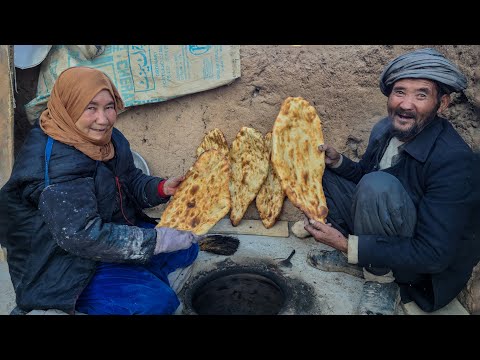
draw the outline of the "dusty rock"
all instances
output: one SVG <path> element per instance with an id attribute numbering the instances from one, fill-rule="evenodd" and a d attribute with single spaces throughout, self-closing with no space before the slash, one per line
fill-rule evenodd
<path id="1" fill-rule="evenodd" d="M 461 303 L 469 312 L 471 314 L 480 312 L 480 262 L 473 270 L 472 275 L 468 282 L 466 286 L 457 297 Z"/>
<path id="2" fill-rule="evenodd" d="M 294 235 L 299 238 L 304 238 L 309 237 L 312 235 L 304 229 L 304 222 L 303 220 L 299 220 L 301 221 L 297 221 L 292 227 L 291 230 Z"/>
<path id="3" fill-rule="evenodd" d="M 8 269 L 8 265 L 6 261 L 0 261 L 0 315 L 8 315 L 16 305 L 15 302 L 15 295 L 13 287 Z"/>

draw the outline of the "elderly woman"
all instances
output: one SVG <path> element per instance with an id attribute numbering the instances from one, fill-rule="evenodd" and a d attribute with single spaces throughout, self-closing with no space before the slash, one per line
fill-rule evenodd
<path id="1" fill-rule="evenodd" d="M 73 67 L 62 72 L 55 83 L 46 109 L 31 131 L 16 159 L 11 177 L 0 193 L 0 241 L 7 247 L 9 271 L 16 294 L 17 311 L 27 312 L 36 309 L 58 309 L 71 314 L 78 312 L 90 314 L 173 314 L 179 305 L 179 301 L 166 276 L 176 269 L 190 265 L 195 260 L 199 249 L 196 236 L 190 232 L 155 227 L 156 222 L 145 215 L 141 209 L 164 203 L 174 194 L 183 177 L 174 177 L 167 180 L 143 174 L 134 164 L 129 143 L 119 130 L 114 128 L 118 112 L 124 108 L 123 101 L 111 80 L 101 71 L 85 67 Z"/>

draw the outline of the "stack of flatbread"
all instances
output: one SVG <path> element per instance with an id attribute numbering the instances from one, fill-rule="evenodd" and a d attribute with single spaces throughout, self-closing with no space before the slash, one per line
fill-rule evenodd
<path id="1" fill-rule="evenodd" d="M 328 212 L 322 186 L 322 179 L 325 167 L 324 153 L 317 150 L 319 145 L 324 143 L 320 118 L 313 107 L 301 97 L 289 97 L 284 102 L 274 124 L 272 133 L 268 133 L 264 138 L 260 132 L 250 127 L 242 127 L 229 149 L 223 133 L 218 129 L 211 130 L 205 137 L 196 151 L 197 159 L 166 208 L 158 225 L 191 231 L 198 235 L 204 234 L 231 210 L 230 219 L 233 226 L 237 226 L 242 219 L 250 203 L 256 198 L 256 205 L 264 226 L 268 229 L 274 225 L 281 212 L 285 196 L 310 218 L 324 222 Z"/>
<path id="2" fill-rule="evenodd" d="M 219 150 L 209 150 L 201 153 L 197 160 L 187 173 L 184 180 L 179 186 L 163 213 L 161 219 L 157 227 L 162 226 L 191 231 L 198 235 L 203 235 L 230 211 L 231 203 L 229 189 L 229 185 L 231 174 L 228 158 Z"/>
<path id="3" fill-rule="evenodd" d="M 230 219 L 233 226 L 237 226 L 243 217 L 249 205 L 255 198 L 266 178 L 268 173 L 268 166 L 269 160 L 267 151 L 266 151 L 262 134 L 258 131 L 249 127 L 242 127 L 232 144 L 229 154 L 232 174 L 232 178 L 230 182 L 230 193 L 232 204 Z"/>
<path id="4" fill-rule="evenodd" d="M 328 210 L 322 184 L 322 179 L 325 168 L 324 152 L 318 151 L 318 146 L 324 144 L 321 122 L 314 108 L 307 101 L 300 97 L 289 97 L 284 101 L 274 124 L 272 133 L 272 154 L 271 158 L 273 166 L 280 180 L 282 187 L 290 201 L 310 218 L 324 223 Z"/>
<path id="5" fill-rule="evenodd" d="M 265 135 L 265 147 L 269 161 L 268 171 L 268 175 L 256 197 L 256 206 L 263 224 L 267 229 L 272 227 L 280 214 L 284 202 L 285 194 L 281 186 L 280 180 L 277 175 L 270 161 L 272 145 L 272 133 L 270 132 Z"/>

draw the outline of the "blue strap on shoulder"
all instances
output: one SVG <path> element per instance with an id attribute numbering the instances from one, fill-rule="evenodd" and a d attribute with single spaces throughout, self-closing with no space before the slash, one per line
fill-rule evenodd
<path id="1" fill-rule="evenodd" d="M 45 149 L 45 187 L 49 186 L 50 185 L 50 181 L 48 171 L 48 166 L 50 159 L 52 148 L 54 141 L 54 139 L 49 136 L 48 137 L 48 138 Z"/>

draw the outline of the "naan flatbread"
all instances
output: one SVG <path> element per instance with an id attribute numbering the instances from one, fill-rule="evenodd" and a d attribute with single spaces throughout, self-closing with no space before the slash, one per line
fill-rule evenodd
<path id="1" fill-rule="evenodd" d="M 272 227 L 280 214 L 284 202 L 285 194 L 281 186 L 280 180 L 276 174 L 271 162 L 269 161 L 268 175 L 259 192 L 256 197 L 256 206 L 263 224 L 267 229 Z M 268 159 L 270 159 L 272 146 L 272 133 L 270 132 L 266 134 L 264 141 Z"/>
<path id="2" fill-rule="evenodd" d="M 230 219 L 233 226 L 237 226 L 243 217 L 249 205 L 255 198 L 267 176 L 268 170 L 268 158 L 265 150 L 263 137 L 260 132 L 252 128 L 246 127 L 242 127 L 232 144 L 229 154 L 232 174 L 232 178 L 230 182 L 230 192 L 232 204 Z"/>
<path id="3" fill-rule="evenodd" d="M 220 151 L 224 156 L 228 157 L 229 150 L 228 145 L 223 133 L 219 129 L 215 128 L 207 133 L 199 147 L 196 149 L 196 154 L 198 158 L 204 151 L 215 149 Z"/>
<path id="4" fill-rule="evenodd" d="M 189 170 L 186 175 L 185 179 L 180 185 L 161 216 L 161 220 L 156 227 L 167 227 L 191 231 L 199 236 L 204 234 L 229 212 L 231 205 L 229 186 L 231 175 L 228 159 L 219 150 L 210 150 L 202 153 L 195 163 Z"/>
<path id="5" fill-rule="evenodd" d="M 289 200 L 309 217 L 317 221 L 325 222 L 328 212 L 326 201 L 322 185 L 322 179 L 325 168 L 325 153 L 318 150 L 318 146 L 324 143 L 321 122 L 314 108 L 307 101 L 300 97 L 289 97 L 283 103 L 279 114 L 274 123 L 272 134 L 272 162 L 284 190 Z"/>

